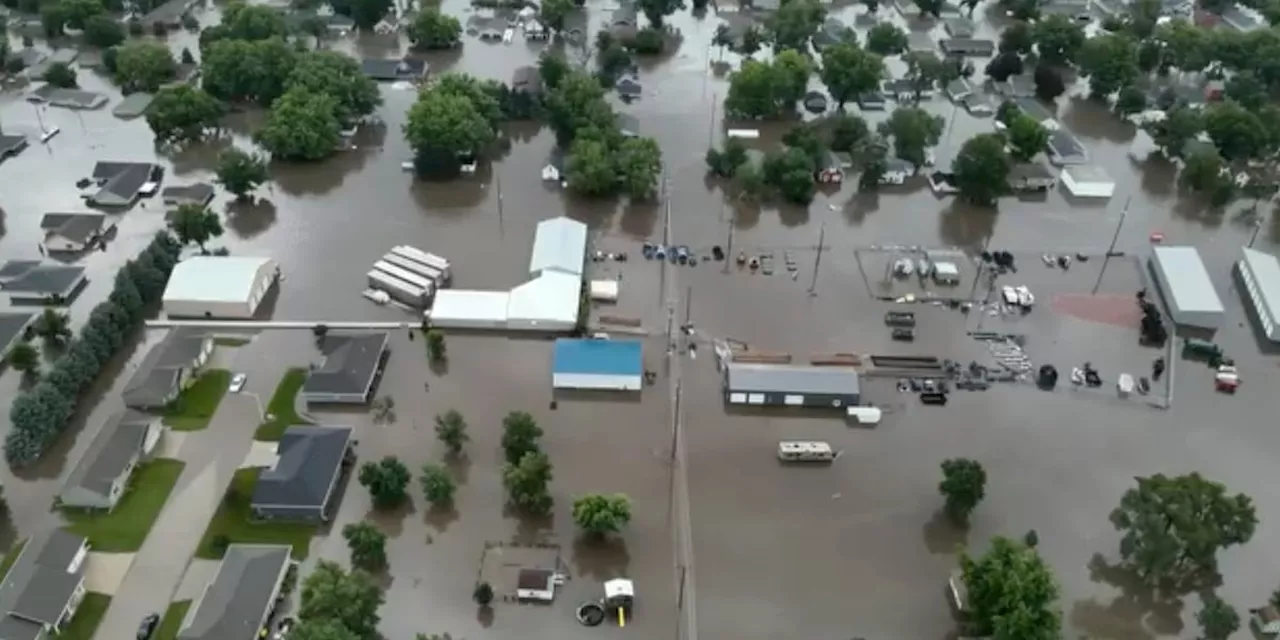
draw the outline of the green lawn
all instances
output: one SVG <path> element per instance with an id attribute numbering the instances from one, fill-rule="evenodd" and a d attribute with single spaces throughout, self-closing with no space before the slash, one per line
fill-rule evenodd
<path id="1" fill-rule="evenodd" d="M 190 599 L 170 604 L 154 634 L 152 640 L 175 640 L 180 629 L 182 622 L 186 615 L 191 603 Z"/>
<path id="2" fill-rule="evenodd" d="M 287 371 L 276 388 L 266 409 L 270 419 L 258 427 L 254 439 L 262 441 L 278 441 L 289 426 L 306 423 L 296 412 L 295 397 L 304 384 L 308 373 L 305 368 L 294 368 Z"/>
<path id="3" fill-rule="evenodd" d="M 130 481 L 130 485 L 112 512 L 101 512 L 64 509 L 63 513 L 70 531 L 86 537 L 95 551 L 112 552 L 131 552 L 139 549 L 173 489 L 184 466 L 184 462 L 168 459 L 156 459 L 139 465 Z"/>
<path id="4" fill-rule="evenodd" d="M 164 424 L 177 431 L 195 431 L 205 429 L 227 391 L 232 373 L 223 369 L 213 369 L 205 372 L 172 403 L 165 411 Z"/>
<path id="5" fill-rule="evenodd" d="M 5 576 L 16 561 L 25 545 L 26 541 L 25 539 L 15 543 L 0 561 L 0 580 Z"/>
<path id="6" fill-rule="evenodd" d="M 57 636 L 58 640 L 92 640 L 96 631 L 104 616 L 111 601 L 111 596 L 93 592 L 87 592 L 71 621 Z"/>
<path id="7" fill-rule="evenodd" d="M 221 559 L 225 553 L 225 545 L 237 543 L 260 544 L 287 544 L 293 547 L 292 556 L 299 561 L 306 558 L 316 527 L 311 524 L 251 521 L 250 500 L 260 472 L 260 467 L 237 470 L 227 492 L 203 535 L 196 553 L 197 557 L 205 559 Z"/>

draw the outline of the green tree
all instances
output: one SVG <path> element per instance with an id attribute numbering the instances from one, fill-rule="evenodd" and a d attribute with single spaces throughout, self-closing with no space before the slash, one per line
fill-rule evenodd
<path id="1" fill-rule="evenodd" d="M 1211 51 L 1210 32 L 1186 20 L 1180 19 L 1170 21 L 1156 28 L 1154 40 L 1162 45 L 1165 63 L 1185 72 L 1194 73 L 1204 71 L 1211 61 Z"/>
<path id="2" fill-rule="evenodd" d="M 28 342 L 18 342 L 9 351 L 7 355 L 7 363 L 14 369 L 28 376 L 35 376 L 39 374 L 40 368 L 40 355 L 38 350 Z"/>
<path id="3" fill-rule="evenodd" d="M 197 244 L 203 252 L 206 242 L 223 235 L 223 227 L 216 213 L 199 204 L 188 203 L 179 206 L 173 214 L 168 223 L 168 227 L 183 244 Z"/>
<path id="4" fill-rule="evenodd" d="M 339 103 L 331 94 L 317 93 L 298 87 L 289 90 L 274 103 L 268 113 L 265 126 L 255 134 L 255 140 L 277 159 L 293 161 L 316 161 L 330 156 L 338 149 L 341 142 L 342 124 L 339 119 Z"/>
<path id="5" fill-rule="evenodd" d="M 471 441 L 467 431 L 467 424 L 461 413 L 451 408 L 443 414 L 437 415 L 435 419 L 435 430 L 438 440 L 447 447 L 449 453 L 456 456 L 461 453 L 466 442 Z"/>
<path id="6" fill-rule="evenodd" d="M 482 607 L 490 606 L 494 598 L 494 592 L 491 586 L 488 582 L 480 582 L 475 587 L 473 591 L 473 600 Z"/>
<path id="7" fill-rule="evenodd" d="M 319 51 L 300 57 L 285 82 L 287 90 L 302 89 L 317 94 L 326 94 L 336 100 L 336 115 L 341 123 L 348 124 L 373 112 L 383 101 L 375 82 L 363 74 L 357 61 L 348 55 L 332 51 Z"/>
<path id="8" fill-rule="evenodd" d="M 837 103 L 839 111 L 843 111 L 845 104 L 863 94 L 874 90 L 878 87 L 884 72 L 884 64 L 880 56 L 861 49 L 855 42 L 841 42 L 824 49 L 822 53 L 822 66 L 820 72 L 820 77 Z"/>
<path id="9" fill-rule="evenodd" d="M 74 408 L 73 398 L 49 384 L 46 379 L 25 393 L 20 394 L 12 401 L 9 416 L 12 427 L 5 440 L 5 456 L 11 467 L 21 467 L 36 461 L 63 430 Z M 98 372 L 95 366 L 85 374 L 92 376 Z"/>
<path id="10" fill-rule="evenodd" d="M 967 523 L 969 516 L 985 496 L 986 474 L 981 464 L 974 460 L 965 458 L 955 458 L 942 461 L 941 466 L 943 478 L 939 485 L 939 491 L 945 499 L 945 510 L 948 516 L 958 523 Z M 984 139 L 986 145 L 990 145 L 992 141 L 999 142 L 997 137 L 978 136 L 970 140 Z M 970 144 L 966 142 L 965 149 L 970 148 Z M 960 158 L 965 155 L 963 149 Z"/>
<path id="11" fill-rule="evenodd" d="M 221 25 L 225 30 L 226 38 L 254 42 L 275 38 L 284 39 L 289 35 L 289 29 L 284 17 L 284 13 L 266 5 L 252 5 L 240 0 L 233 0 L 224 8 Z"/>
<path id="12" fill-rule="evenodd" d="M 302 583 L 300 604 L 297 614 L 301 626 L 310 623 L 333 623 L 349 632 L 355 638 L 372 638 L 377 636 L 377 628 L 380 621 L 378 611 L 384 600 L 383 592 L 366 572 L 359 570 L 346 572 L 336 563 L 322 560 Z M 295 630 L 289 637 L 294 638 Z"/>
<path id="13" fill-rule="evenodd" d="M 428 463 L 423 466 L 419 480 L 425 499 L 431 504 L 437 506 L 446 506 L 452 504 L 457 489 L 455 481 L 447 469 L 438 464 Z"/>
<path id="14" fill-rule="evenodd" d="M 786 50 L 806 51 L 811 38 L 823 23 L 826 17 L 826 12 L 816 0 L 789 0 L 780 7 L 767 22 L 767 26 L 775 52 Z"/>
<path id="15" fill-rule="evenodd" d="M 218 129 L 219 122 L 225 113 L 225 107 L 218 101 L 203 90 L 184 84 L 166 88 L 158 92 L 144 115 L 159 144 L 181 144 L 203 140 L 209 131 Z"/>
<path id="16" fill-rule="evenodd" d="M 249 194 L 270 178 L 265 161 L 259 156 L 232 147 L 220 153 L 215 171 L 216 182 L 239 199 L 243 199 Z"/>
<path id="17" fill-rule="evenodd" d="M 358 476 L 358 482 L 369 491 L 376 508 L 393 508 L 399 506 L 408 498 L 407 487 L 411 479 L 411 475 L 407 467 L 395 456 L 387 456 L 376 462 L 367 462 L 361 466 Z"/>
<path id="18" fill-rule="evenodd" d="M 414 48 L 423 51 L 448 49 L 458 46 L 462 30 L 460 22 L 455 18 L 434 9 L 428 8 L 421 11 L 408 27 L 407 33 Z"/>
<path id="19" fill-rule="evenodd" d="M 1225 96 L 1229 99 L 1251 111 L 1256 112 L 1262 109 L 1270 100 L 1267 87 L 1258 77 L 1256 73 L 1250 70 L 1246 70 L 1235 74 L 1228 79 L 1225 88 Z"/>
<path id="20" fill-rule="evenodd" d="M 888 169 L 885 150 L 881 148 L 876 148 L 865 162 L 859 178 L 858 188 L 860 192 L 873 192 L 879 189 L 882 180 Z"/>
<path id="21" fill-rule="evenodd" d="M 1036 95 L 1040 99 L 1051 102 L 1055 100 L 1065 92 L 1066 86 L 1062 73 L 1051 66 L 1041 64 L 1036 67 L 1033 77 Z"/>
<path id="22" fill-rule="evenodd" d="M 1007 538 L 996 536 L 986 554 L 976 558 L 965 552 L 960 557 L 961 578 L 966 588 L 970 618 L 975 628 L 974 634 L 1000 640 L 1059 640 L 1061 636 L 1061 614 L 1056 604 L 1058 589 L 1052 573 L 1035 550 Z"/>
<path id="23" fill-rule="evenodd" d="M 539 451 L 530 451 L 522 456 L 517 464 L 508 463 L 503 469 L 503 483 L 512 505 L 532 514 L 544 514 L 550 511 L 553 501 L 548 491 L 548 487 L 553 475 L 552 465 L 546 455 Z"/>
<path id="24" fill-rule="evenodd" d="M 880 56 L 900 55 L 906 51 L 908 46 L 907 34 L 899 27 L 891 23 L 886 22 L 877 24 L 868 31 L 866 38 L 866 47 L 868 51 Z"/>
<path id="25" fill-rule="evenodd" d="M 443 333 L 435 329 L 427 331 L 426 338 L 426 343 L 428 354 L 428 358 L 433 362 L 440 363 L 447 360 L 447 351 L 445 339 Z"/>
<path id="26" fill-rule="evenodd" d="M 1203 597 L 1203 605 L 1201 609 L 1196 615 L 1196 620 L 1201 628 L 1203 640 L 1227 640 L 1241 628 L 1241 620 L 1237 611 L 1215 594 L 1210 593 Z"/>
<path id="27" fill-rule="evenodd" d="M 1137 49 L 1135 41 L 1125 34 L 1103 34 L 1087 40 L 1078 55 L 1078 64 L 1081 72 L 1089 77 L 1090 89 L 1093 95 L 1099 97 L 1108 96 L 1134 83 L 1140 74 L 1137 62 Z"/>
<path id="28" fill-rule="evenodd" d="M 735 42 L 735 38 L 731 28 L 727 23 L 718 25 L 711 41 L 711 46 L 718 48 L 721 59 L 723 57 L 723 53 L 726 48 L 732 48 Z"/>
<path id="29" fill-rule="evenodd" d="M 1201 147 L 1183 157 L 1183 166 L 1178 175 L 1178 184 L 1182 188 L 1202 196 L 1213 206 L 1220 207 L 1228 203 L 1235 195 L 1235 184 L 1231 179 L 1226 163 L 1217 150 L 1210 147 Z"/>
<path id="30" fill-rule="evenodd" d="M 289 640 L 361 640 L 361 637 L 350 631 L 339 622 L 327 619 L 319 620 L 300 620 L 288 634 Z"/>
<path id="31" fill-rule="evenodd" d="M 778 75 L 774 67 L 769 63 L 749 59 L 743 62 L 740 69 L 730 75 L 730 86 L 724 102 L 725 115 L 733 118 L 752 119 L 771 119 L 794 111 L 794 104 L 786 104 L 779 101 L 777 89 Z"/>
<path id="32" fill-rule="evenodd" d="M 512 411 L 503 419 L 503 432 L 501 443 L 504 452 L 505 458 L 509 464 L 515 464 L 521 461 L 527 453 L 540 452 L 539 442 L 543 432 L 536 422 L 531 414 L 521 411 Z"/>
<path id="33" fill-rule="evenodd" d="M 723 151 L 714 148 L 708 149 L 706 160 L 709 170 L 721 177 L 733 177 L 739 168 L 749 160 L 747 147 L 739 138 L 729 138 L 725 142 Z"/>
<path id="34" fill-rule="evenodd" d="M 57 0 L 57 4 L 62 15 L 65 19 L 65 26 L 70 28 L 84 30 L 90 18 L 106 13 L 106 9 L 99 0 Z"/>
<path id="35" fill-rule="evenodd" d="M 421 93 L 418 99 L 409 110 L 403 130 L 407 141 L 417 154 L 435 153 L 452 160 L 454 170 L 460 157 L 477 153 L 494 140 L 496 135 L 493 126 L 472 100 L 465 96 L 442 90 L 438 87 Z"/>
<path id="36" fill-rule="evenodd" d="M 636 5 L 649 21 L 652 26 L 656 28 L 661 28 L 666 17 L 676 12 L 685 8 L 684 0 L 640 0 Z"/>
<path id="37" fill-rule="evenodd" d="M 914 89 L 914 100 L 918 102 L 923 92 L 941 83 L 946 72 L 945 64 L 932 54 L 910 53 L 903 57 L 908 67 L 906 78 Z"/>
<path id="38" fill-rule="evenodd" d="M 661 151 L 655 139 L 644 137 L 631 137 L 623 140 L 616 153 L 617 161 L 617 179 L 627 194 L 633 201 L 650 199 L 655 196 L 662 167 Z"/>
<path id="39" fill-rule="evenodd" d="M 890 118 L 879 126 L 881 134 L 892 137 L 895 156 L 918 167 L 925 164 L 927 150 L 937 144 L 945 127 L 945 122 L 942 117 L 934 116 L 918 107 L 899 107 L 891 114 Z"/>
<path id="40" fill-rule="evenodd" d="M 70 317 L 66 314 L 47 306 L 36 319 L 32 327 L 34 335 L 40 337 L 48 346 L 57 347 L 64 347 L 73 334 L 70 324 Z"/>
<path id="41" fill-rule="evenodd" d="M 614 157 L 607 141 L 600 135 L 575 137 L 566 159 L 566 177 L 569 188 L 577 193 L 588 196 L 605 196 L 616 192 L 618 179 Z"/>
<path id="42" fill-rule="evenodd" d="M 1167 158 L 1177 158 L 1181 157 L 1188 142 L 1195 139 L 1205 126 L 1204 118 L 1197 110 L 1182 106 L 1177 106 L 1166 112 L 1165 118 L 1158 121 L 1148 121 L 1142 125 L 1143 130 L 1151 137 L 1154 143 Z"/>
<path id="43" fill-rule="evenodd" d="M 116 80 L 127 92 L 138 91 L 155 92 L 163 84 L 173 79 L 177 71 L 177 64 L 166 46 L 160 43 L 148 41 L 131 41 L 119 47 L 116 57 Z"/>
<path id="44" fill-rule="evenodd" d="M 786 201 L 796 204 L 810 204 L 816 190 L 814 175 L 816 169 L 812 154 L 800 148 L 790 147 L 784 150 L 772 152 L 766 155 L 762 165 L 764 182 L 777 190 Z"/>
<path id="45" fill-rule="evenodd" d="M 737 52 L 743 56 L 750 57 L 762 49 L 766 41 L 766 37 L 763 31 L 759 27 L 751 26 L 744 30 L 737 46 Z"/>
<path id="46" fill-rule="evenodd" d="M 860 0 L 861 4 L 867 7 L 869 14 L 874 16 L 878 11 L 879 5 L 879 0 Z"/>
<path id="47" fill-rule="evenodd" d="M 354 567 L 369 571 L 381 570 L 387 564 L 386 547 L 387 536 L 374 525 L 366 520 L 345 525 L 342 530 L 343 537 L 346 541 L 351 554 L 351 563 Z"/>
<path id="48" fill-rule="evenodd" d="M 1070 17 L 1059 14 L 1052 14 L 1037 22 L 1032 29 L 1032 35 L 1041 60 L 1050 64 L 1061 65 L 1073 63 L 1086 40 L 1083 28 Z"/>
<path id="49" fill-rule="evenodd" d="M 1259 157 L 1267 146 L 1267 141 L 1264 135 L 1259 135 L 1263 130 L 1263 125 L 1257 116 L 1236 103 L 1228 101 L 1215 104 L 1205 110 L 1204 123 L 1204 131 L 1227 162 L 1239 162 Z"/>
<path id="50" fill-rule="evenodd" d="M 1137 486 L 1126 491 L 1109 519 L 1121 535 L 1120 551 L 1122 559 L 1148 581 L 1175 580 L 1215 569 L 1217 551 L 1249 542 L 1259 522 L 1252 500 L 1243 494 L 1229 495 L 1224 485 L 1209 480 L 1196 473 L 1170 478 L 1162 474 L 1136 478 Z"/>
<path id="51" fill-rule="evenodd" d="M 562 54 L 550 51 L 544 51 L 539 58 L 538 66 L 540 78 L 545 89 L 550 90 L 555 90 L 559 88 L 562 80 L 572 73 L 572 67 Z"/>
<path id="52" fill-rule="evenodd" d="M 1124 28 L 1139 39 L 1148 39 L 1155 30 L 1158 20 L 1164 13 L 1163 3 L 1159 0 L 1136 0 L 1129 4 L 1129 13 L 1123 23 Z"/>
<path id="53" fill-rule="evenodd" d="M 853 153 L 857 151 L 870 140 L 870 130 L 866 121 L 859 116 L 842 113 L 835 116 L 831 122 L 831 129 L 830 146 L 833 151 Z"/>
<path id="54" fill-rule="evenodd" d="M 931 15 L 935 18 L 940 17 L 941 11 L 945 5 L 945 0 L 927 0 L 921 1 L 917 0 L 916 5 L 920 10 L 920 14 L 921 18 Z"/>
<path id="55" fill-rule="evenodd" d="M 63 36 L 66 23 L 67 22 L 66 11 L 60 2 L 50 2 L 39 8 L 42 27 L 45 36 L 51 39 Z"/>
<path id="56" fill-rule="evenodd" d="M 42 78 L 45 82 L 52 86 L 62 88 L 73 88 L 77 86 L 77 73 L 67 63 L 57 62 L 49 66 L 45 71 Z"/>
<path id="57" fill-rule="evenodd" d="M 202 48 L 202 62 L 201 69 L 202 87 L 214 97 L 231 102 L 252 102 L 265 107 L 270 105 L 284 93 L 287 81 L 300 55 L 296 49 L 278 37 L 255 41 L 232 39 L 217 40 Z"/>
<path id="58" fill-rule="evenodd" d="M 1029 54 L 1032 50 L 1036 43 L 1032 27 L 1028 23 L 1021 21 L 1016 21 L 1000 33 L 999 44 L 999 51 L 1024 55 Z"/>
<path id="59" fill-rule="evenodd" d="M 89 17 L 85 22 L 83 36 L 86 43 L 100 49 L 104 49 L 118 45 L 124 42 L 126 35 L 123 28 L 119 22 L 107 15 L 101 14 Z"/>
<path id="60" fill-rule="evenodd" d="M 987 66 L 985 70 L 987 77 L 996 82 L 1002 82 L 1008 80 L 1009 77 L 1022 73 L 1024 66 L 1023 60 L 1019 54 L 1006 51 L 998 54 Z"/>
<path id="61" fill-rule="evenodd" d="M 544 0 L 539 8 L 539 21 L 548 29 L 554 33 L 560 33 L 564 28 L 568 17 L 575 8 L 573 0 Z"/>
<path id="62" fill-rule="evenodd" d="M 1048 129 L 1035 119 L 1025 114 L 1019 113 L 1009 124 L 1006 131 L 1011 156 L 1018 162 L 1029 162 L 1047 147 L 1050 136 Z"/>
<path id="63" fill-rule="evenodd" d="M 1140 113 L 1147 108 L 1147 96 L 1141 89 L 1133 85 L 1129 85 L 1121 89 L 1117 96 L 1114 107 L 1117 114 L 1122 117 L 1126 117 Z"/>
<path id="64" fill-rule="evenodd" d="M 391 0 L 336 0 L 331 3 L 334 13 L 350 17 L 358 28 L 362 30 L 370 30 L 391 11 L 396 4 Z"/>
<path id="65" fill-rule="evenodd" d="M 572 512 L 575 523 L 585 532 L 591 535 L 600 536 L 617 532 L 631 520 L 631 501 L 625 494 L 587 494 L 574 499 Z"/>

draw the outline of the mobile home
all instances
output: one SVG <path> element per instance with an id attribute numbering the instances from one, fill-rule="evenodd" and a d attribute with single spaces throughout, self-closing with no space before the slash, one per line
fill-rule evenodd
<path id="1" fill-rule="evenodd" d="M 394 248 L 392 252 L 420 263 L 434 268 L 442 273 L 446 281 L 452 281 L 452 276 L 451 267 L 449 261 L 444 258 L 434 254 L 422 251 L 411 246 L 405 245 L 401 245 Z"/>
<path id="2" fill-rule="evenodd" d="M 832 462 L 837 455 L 828 442 L 814 441 L 779 441 L 777 456 L 782 462 Z"/>
<path id="3" fill-rule="evenodd" d="M 430 297 L 425 289 L 413 284 L 404 281 L 378 270 L 371 270 L 367 275 L 367 283 L 370 288 L 387 293 L 392 299 L 415 308 L 421 308 L 427 306 Z"/>

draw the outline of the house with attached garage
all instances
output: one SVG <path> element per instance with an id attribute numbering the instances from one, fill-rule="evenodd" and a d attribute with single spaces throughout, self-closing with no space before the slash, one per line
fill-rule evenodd
<path id="1" fill-rule="evenodd" d="M 318 523 L 329 521 L 341 481 L 356 459 L 351 427 L 299 425 L 287 429 L 277 444 L 275 465 L 260 472 L 251 500 L 251 507 L 254 518 L 261 520 L 297 521 Z"/>
<path id="2" fill-rule="evenodd" d="M 1051 132 L 1048 145 L 1050 161 L 1057 166 L 1069 166 L 1086 164 L 1088 160 L 1087 152 L 1083 145 L 1068 131 L 1064 129 L 1057 129 Z"/>
<path id="3" fill-rule="evenodd" d="M 214 351 L 214 341 L 212 337 L 193 327 L 179 327 L 170 331 L 143 359 L 126 385 L 121 397 L 127 407 L 140 410 L 153 410 L 163 408 L 178 397 L 182 390 L 191 385 L 198 376 L 200 370 L 208 361 Z"/>
<path id="4" fill-rule="evenodd" d="M 41 220 L 41 228 L 45 234 L 41 244 L 47 253 L 78 253 L 91 249 L 108 233 L 115 228 L 115 223 L 107 223 L 105 214 L 86 212 L 84 213 L 46 213 Z"/>
<path id="5" fill-rule="evenodd" d="M 429 72 L 429 66 L 425 60 L 411 58 L 395 59 L 364 58 L 361 62 L 361 69 L 365 76 L 376 81 L 385 82 L 420 82 L 425 80 Z"/>
<path id="6" fill-rule="evenodd" d="M 370 400 L 389 354 L 388 346 L 389 333 L 367 333 L 339 334 L 330 333 L 324 337 L 321 347 L 323 358 L 320 364 L 312 367 L 301 391 L 301 397 L 309 403 L 330 404 L 365 404 Z"/>
<path id="7" fill-rule="evenodd" d="M 1010 189 L 1016 192 L 1043 192 L 1052 189 L 1057 183 L 1055 176 L 1043 165 L 1032 163 L 1020 163 L 1011 167 L 1007 180 Z"/>
<path id="8" fill-rule="evenodd" d="M 84 200 L 93 206 L 111 208 L 126 208 L 131 206 L 143 195 L 154 194 L 163 178 L 165 170 L 157 164 L 141 162 L 100 162 L 95 165 L 91 178 L 96 187 L 96 191 L 86 196 Z"/>
<path id="9" fill-rule="evenodd" d="M 85 562 L 89 549 L 88 541 L 83 537 L 56 528 L 32 536 L 21 549 L 18 557 L 0 584 L 0 640 L 46 640 L 56 637 L 68 627 L 87 591 L 85 583 Z"/>
<path id="10" fill-rule="evenodd" d="M 112 510 L 126 491 L 133 471 L 154 449 L 161 437 L 162 427 L 159 417 L 126 410 L 110 418 L 95 437 L 86 451 L 72 471 L 59 494 L 59 506 L 83 509 Z"/>
<path id="11" fill-rule="evenodd" d="M 289 545 L 232 544 L 228 546 L 215 575 L 191 605 L 177 632 L 176 640 L 262 640 L 270 634 L 264 629 L 283 600 L 282 591 L 288 575 L 294 566 Z"/>
<path id="12" fill-rule="evenodd" d="M 188 185 L 182 185 L 167 187 L 161 190 L 161 198 L 166 206 L 175 208 L 185 205 L 196 205 L 202 207 L 207 207 L 215 196 L 215 187 L 209 183 L 199 182 Z"/>

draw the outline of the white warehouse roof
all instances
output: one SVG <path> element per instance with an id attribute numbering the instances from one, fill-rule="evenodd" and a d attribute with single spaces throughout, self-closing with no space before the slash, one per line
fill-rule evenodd
<path id="1" fill-rule="evenodd" d="M 507 313 L 510 329 L 521 329 L 562 330 L 571 328 L 577 323 L 582 283 L 579 276 L 548 270 L 538 277 L 511 290 Z"/>
<path id="2" fill-rule="evenodd" d="M 194 256 L 178 263 L 173 269 L 163 296 L 163 301 L 167 303 L 175 301 L 224 302 L 246 302 L 252 299 L 260 274 L 274 271 L 279 268 L 271 258 L 227 256 Z"/>
<path id="3" fill-rule="evenodd" d="M 1224 309 L 1211 279 L 1195 247 L 1189 246 L 1158 246 L 1153 249 L 1153 255 L 1165 280 L 1164 284 L 1167 301 L 1174 307 L 1175 319 L 1178 312 L 1195 312 L 1219 314 L 1223 313 Z"/>
<path id="4" fill-rule="evenodd" d="M 505 291 L 489 291 L 442 289 L 437 292 L 429 315 L 431 325 L 443 328 L 500 328 L 506 325 L 510 294 Z"/>
<path id="5" fill-rule="evenodd" d="M 529 268 L 531 274 L 536 275 L 544 271 L 556 271 L 581 277 L 583 273 L 586 258 L 587 228 L 585 224 L 565 217 L 558 217 L 538 223 Z"/>
<path id="6" fill-rule="evenodd" d="M 1240 267 L 1245 284 L 1246 292 L 1261 321 L 1269 339 L 1275 340 L 1280 339 L 1276 324 L 1280 319 L 1280 263 L 1274 255 L 1244 247 Z"/>

